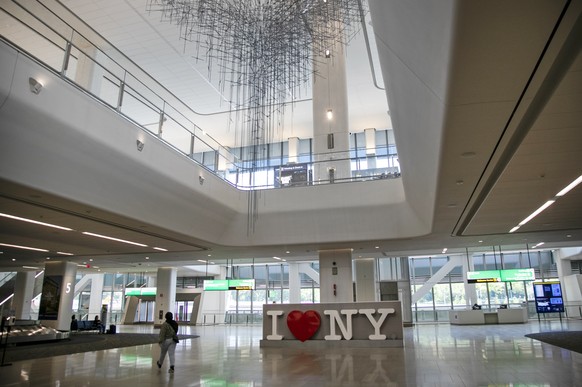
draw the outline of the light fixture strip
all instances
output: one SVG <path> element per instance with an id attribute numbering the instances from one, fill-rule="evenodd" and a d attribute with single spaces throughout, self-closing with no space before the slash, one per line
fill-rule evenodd
<path id="1" fill-rule="evenodd" d="M 549 200 L 531 214 L 529 216 L 519 223 L 519 226 L 522 226 L 528 222 L 532 219 L 551 205 L 556 201 L 554 200 Z"/>
<path id="2" fill-rule="evenodd" d="M 119 242 L 143 247 L 148 247 L 147 245 L 135 242 L 125 240 L 94 233 L 88 232 L 82 232 L 82 234 L 90 236 L 92 236 L 105 239 Z"/>
<path id="3" fill-rule="evenodd" d="M 25 222 L 31 223 L 48 227 L 55 228 L 67 231 L 72 231 L 72 229 L 70 228 L 65 227 L 43 222 L 37 221 L 31 219 L 19 217 L 3 213 L 0 213 L 0 216 L 8 218 Z"/>
<path id="4" fill-rule="evenodd" d="M 555 195 L 558 197 L 564 196 L 566 194 L 575 187 L 582 182 L 582 175 L 581 175 L 567 186 L 563 189 L 557 194 Z"/>
<path id="5" fill-rule="evenodd" d="M 567 186 L 563 189 L 557 193 L 554 199 L 548 201 L 521 222 L 520 222 L 518 226 L 513 227 L 509 232 L 510 233 L 515 231 L 528 222 L 555 202 L 557 198 L 561 197 L 565 195 L 579 184 L 582 182 L 582 175 L 581 175 Z"/>
<path id="6" fill-rule="evenodd" d="M 0 246 L 4 246 L 9 247 L 22 249 L 35 251 L 48 252 L 49 250 L 31 247 L 26 246 L 14 245 L 10 244 L 0 243 Z"/>

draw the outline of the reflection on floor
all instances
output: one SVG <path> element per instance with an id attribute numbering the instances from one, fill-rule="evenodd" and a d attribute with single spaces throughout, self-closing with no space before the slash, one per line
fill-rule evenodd
<path id="1" fill-rule="evenodd" d="M 471 326 L 452 326 L 447 324 L 419 325 L 405 329 L 405 348 L 387 348 L 315 350 L 268 348 L 259 348 L 262 331 L 261 326 L 206 326 L 182 327 L 185 333 L 199 334 L 200 338 L 180 341 L 176 353 L 176 373 L 169 374 L 167 360 L 160 371 L 151 357 L 159 350 L 156 344 L 18 362 L 0 368 L 0 386 L 98 386 L 102 387 L 173 386 L 367 386 L 582 386 L 582 354 L 565 350 L 524 337 L 528 333 L 562 330 L 582 330 L 582 320 L 542 321 L 533 320 L 526 324 Z M 117 329 L 122 332 L 152 332 L 154 328 L 147 326 L 122 326 Z"/>

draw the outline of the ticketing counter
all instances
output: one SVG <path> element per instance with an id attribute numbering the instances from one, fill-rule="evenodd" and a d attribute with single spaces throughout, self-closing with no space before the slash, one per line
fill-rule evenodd
<path id="1" fill-rule="evenodd" d="M 451 310 L 449 313 L 449 319 L 451 324 L 456 325 L 473 325 L 496 324 L 509 324 L 528 323 L 528 313 L 527 308 L 521 307 L 517 307 L 515 308 L 501 308 L 494 310 Z"/>

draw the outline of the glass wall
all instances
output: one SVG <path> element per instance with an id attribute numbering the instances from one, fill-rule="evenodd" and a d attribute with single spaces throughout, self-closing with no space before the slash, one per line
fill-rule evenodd
<path id="1" fill-rule="evenodd" d="M 289 166 L 289 143 L 285 141 L 268 144 L 260 159 L 258 159 L 252 147 L 229 149 L 230 152 L 238 157 L 240 163 L 228 165 L 226 170 L 217 172 L 228 181 L 239 188 L 254 187 L 261 189 L 272 188 L 281 186 L 276 183 L 278 167 Z M 398 161 L 397 152 L 392 130 L 375 130 L 375 148 L 371 150 L 367 148 L 364 138 L 364 132 L 350 133 L 349 138 L 350 150 L 349 155 L 352 174 L 352 179 L 370 179 L 391 178 L 400 177 L 400 166 Z M 313 169 L 312 139 L 298 139 L 297 163 L 293 165 L 306 164 L 308 179 L 310 183 Z M 215 154 L 219 151 L 208 151 L 203 155 L 195 154 L 194 159 L 201 162 L 211 170 L 215 170 Z"/>
<path id="2" fill-rule="evenodd" d="M 289 269 L 286 263 L 279 264 L 234 265 L 231 269 L 233 279 L 255 279 L 255 289 L 248 291 L 233 290 L 228 292 L 226 305 L 227 323 L 253 323 L 262 321 L 263 305 L 267 303 L 289 303 Z M 320 301 L 319 285 L 304 273 L 300 273 L 301 291 L 300 289 L 301 303 L 316 303 Z M 319 262 L 312 262 L 310 267 L 319 272 Z"/>
<path id="3" fill-rule="evenodd" d="M 457 266 L 432 287 L 431 291 L 419 300 L 412 306 L 414 320 L 418 322 L 427 321 L 449 321 L 448 311 L 452 309 L 464 309 L 468 306 L 461 266 Z M 491 252 L 475 254 L 471 256 L 475 271 L 522 268 L 534 268 L 537 280 L 557 278 L 556 265 L 551 251 L 509 252 L 503 253 Z M 484 309 L 495 309 L 502 305 L 527 305 L 531 317 L 535 314 L 535 310 L 532 281 L 521 281 L 517 282 L 485 283 L 475 284 L 477 299 L 476 303 L 480 304 Z M 409 258 L 410 266 L 411 286 L 413 294 L 419 289 L 440 269 L 450 260 L 448 255 L 413 257 Z"/>
<path id="4" fill-rule="evenodd" d="M 237 279 L 255 279 L 255 290 L 226 291 L 226 323 L 258 323 L 262 321 L 263 305 L 269 303 L 289 303 L 289 265 L 285 262 L 269 264 L 257 264 L 233 265 L 227 268 L 228 278 Z M 466 309 L 469 303 L 467 298 L 462 266 L 456 265 L 420 299 L 412 305 L 413 322 L 449 322 L 448 313 L 451 309 Z M 453 258 L 447 255 L 378 258 L 376 262 L 377 273 L 376 284 L 381 281 L 410 281 L 411 293 L 415 295 L 431 278 Z M 556 265 L 551 251 L 492 252 L 473 253 L 470 257 L 474 271 L 500 269 L 533 268 L 537 280 L 557 278 Z M 485 309 L 495 309 L 502 305 L 527 305 L 531 316 L 536 316 L 532 281 L 512 282 L 475 284 L 477 302 Z M 148 286 L 151 274 L 133 273 L 129 274 L 105 274 L 101 304 L 106 305 L 108 312 L 108 325 L 120 321 L 125 301 L 124 296 L 126 288 L 137 288 Z M 319 284 L 304 273 L 300 273 L 300 299 L 302 303 L 320 303 Z M 87 317 L 91 291 L 89 286 L 75 297 L 73 308 L 80 318 Z M 202 288 L 204 279 L 213 279 L 212 275 L 199 277 L 177 277 L 177 288 Z M 153 322 L 154 301 L 142 301 L 136 317 L 138 322 Z M 176 316 L 183 321 L 190 320 L 193 302 L 176 302 Z M 581 264 L 575 260 L 572 265 L 575 273 L 580 272 Z M 307 263 L 319 273 L 319 262 Z"/>

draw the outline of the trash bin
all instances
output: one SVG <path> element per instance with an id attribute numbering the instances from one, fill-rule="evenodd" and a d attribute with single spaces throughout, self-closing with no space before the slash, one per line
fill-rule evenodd
<path id="1" fill-rule="evenodd" d="M 111 323 L 110 328 L 108 332 L 110 334 L 116 334 L 116 325 L 112 324 Z"/>

